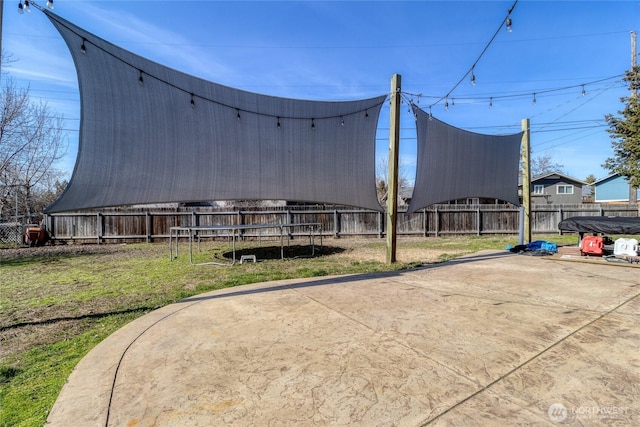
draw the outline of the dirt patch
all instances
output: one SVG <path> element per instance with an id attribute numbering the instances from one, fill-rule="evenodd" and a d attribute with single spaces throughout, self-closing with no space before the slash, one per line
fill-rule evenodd
<path id="1" fill-rule="evenodd" d="M 386 240 L 377 238 L 324 238 L 321 249 L 317 251 L 317 255 L 324 256 L 329 255 L 338 259 L 347 259 L 357 261 L 367 261 L 386 262 Z M 0 248 L 0 264 L 4 260 L 12 260 L 24 258 L 45 258 L 66 255 L 116 254 L 123 253 L 122 248 L 125 244 L 72 244 L 70 245 L 47 245 L 35 247 L 14 247 Z M 413 243 L 424 241 L 424 238 L 404 237 L 398 241 L 397 254 L 397 261 L 411 263 L 420 262 L 429 263 L 436 262 L 445 251 L 438 249 L 429 249 L 412 247 Z M 285 249 L 287 257 L 305 256 L 310 253 L 308 245 L 300 243 Z M 267 259 L 275 259 L 280 257 L 280 246 L 271 248 L 261 248 L 248 250 L 247 253 L 258 250 L 265 252 L 260 258 Z M 163 244 L 150 244 L 146 250 L 144 245 L 139 246 L 139 252 L 158 253 L 158 247 Z M 238 250 L 236 255 L 239 256 L 243 250 Z M 315 245 L 319 247 L 319 241 Z M 231 257 L 231 251 L 227 256 Z"/>
<path id="2" fill-rule="evenodd" d="M 333 255 L 336 259 L 348 259 L 352 261 L 369 261 L 386 263 L 386 240 L 377 238 L 363 239 L 346 239 L 326 239 L 326 244 L 342 248 L 343 250 Z M 446 254 L 462 254 L 462 251 L 441 249 L 429 249 L 422 247 L 417 247 L 416 244 L 425 242 L 423 237 L 403 237 L 397 241 L 396 259 L 399 262 L 410 264 L 419 263 L 429 264 L 441 261 L 441 257 Z"/>
<path id="3" fill-rule="evenodd" d="M 121 245 L 105 245 L 88 244 L 84 245 L 48 245 L 32 247 L 12 247 L 0 248 L 0 261 L 5 260 L 17 259 L 29 257 L 43 258 L 62 255 L 76 255 L 99 254 L 112 253 L 116 252 L 120 249 Z"/>

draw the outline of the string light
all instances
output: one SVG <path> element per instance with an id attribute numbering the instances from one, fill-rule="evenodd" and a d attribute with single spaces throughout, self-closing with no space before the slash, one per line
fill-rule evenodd
<path id="1" fill-rule="evenodd" d="M 25 10 L 27 12 L 31 12 L 31 10 L 30 6 L 32 5 L 37 8 L 37 9 L 42 11 L 44 9 L 32 0 L 24 0 L 24 4 L 22 0 L 19 0 L 18 11 L 18 13 L 23 14 Z M 53 0 L 50 0 L 46 2 L 46 7 L 52 10 L 54 8 L 53 4 Z"/>
<path id="2" fill-rule="evenodd" d="M 315 130 L 315 119 L 312 118 L 311 123 L 311 129 L 314 130 Z"/>
<path id="3" fill-rule="evenodd" d="M 19 3 L 18 7 L 18 11 L 21 15 L 24 11 L 31 12 L 30 5 L 33 4 L 37 9 L 42 10 L 41 6 L 34 2 L 29 0 L 24 0 L 24 5 L 22 1 L 23 0 L 20 0 Z M 54 9 L 54 4 L 53 0 L 48 0 L 46 3 L 46 7 L 52 10 Z"/>
<path id="4" fill-rule="evenodd" d="M 578 85 L 555 89 L 543 90 L 542 93 L 553 92 L 578 87 L 582 87 L 581 95 L 586 97 L 586 85 L 596 83 L 614 78 L 618 78 L 620 76 L 615 76 L 592 82 Z M 30 4 L 40 10 L 44 10 L 36 3 L 28 0 L 20 0 L 19 5 L 19 13 L 24 13 L 25 10 L 30 11 Z M 470 70 L 471 77 L 470 78 L 472 86 L 476 84 L 475 72 L 475 66 L 478 61 L 475 62 Z M 185 90 L 170 83 L 153 76 L 149 75 L 153 78 L 172 87 L 181 91 L 186 92 Z M 512 98 L 525 96 L 525 94 L 518 94 L 514 95 L 497 96 L 496 98 Z M 81 53 L 86 53 L 86 38 L 82 37 Z M 144 85 L 143 71 L 139 69 L 139 84 Z M 509 14 L 505 19 L 504 23 L 509 24 L 508 27 L 512 25 L 512 21 Z M 448 97 L 451 91 L 444 97 L 445 103 L 445 110 L 448 111 Z M 195 107 L 194 94 L 191 92 L 191 106 Z M 53 1 L 47 1 L 47 8 L 53 9 Z M 216 101 L 205 97 L 204 100 L 214 103 L 219 103 Z M 417 96 L 417 103 L 420 104 L 420 98 L 423 96 L 422 93 Z M 344 127 L 344 120 L 343 116 L 339 116 L 341 120 L 340 124 Z M 536 104 L 536 97 L 537 93 L 533 93 L 533 103 Z M 237 108 L 237 118 L 240 122 L 240 110 Z M 115 58 L 130 66 L 133 66 L 120 58 Z M 492 104 L 493 97 L 490 97 L 489 107 L 492 108 Z M 277 126 L 280 127 L 280 117 L 277 117 Z M 368 110 L 364 110 L 366 118 L 369 118 Z M 357 114 L 363 112 L 360 110 L 349 114 Z M 303 117 L 290 117 L 294 119 L 306 119 Z M 508 13 L 510 13 L 516 5 L 516 1 Z M 312 119 L 312 128 L 315 129 L 314 119 Z M 455 101 L 453 97 L 451 106 L 455 106 Z M 270 115 L 257 112 L 254 114 L 263 115 Z M 431 106 L 428 107 L 431 115 Z M 461 99 L 474 99 L 464 97 Z M 234 108 L 228 105 L 225 107 Z M 77 37 L 81 35 L 76 33 Z M 441 98 L 437 103 L 438 103 L 443 99 Z"/>
<path id="5" fill-rule="evenodd" d="M 510 15 L 508 15 L 505 23 L 507 32 L 512 32 L 512 18 L 511 20 Z"/>
<path id="6" fill-rule="evenodd" d="M 27 0 L 25 0 L 24 4 L 23 5 L 22 0 L 20 0 L 18 7 L 18 13 L 22 14 L 25 12 L 23 11 L 31 12 L 29 5 L 29 1 Z"/>
<path id="7" fill-rule="evenodd" d="M 621 74 L 600 79 L 580 84 L 566 86 L 553 88 L 531 92 L 511 93 L 503 95 L 495 95 L 491 98 L 498 99 L 518 99 L 535 97 L 537 99 L 537 94 L 550 94 L 558 92 L 564 92 L 572 90 L 572 89 L 581 88 L 581 92 L 582 96 L 586 96 L 586 86 L 600 84 L 614 80 L 619 80 L 625 76 Z M 486 97 L 479 96 L 475 97 L 471 96 L 467 97 L 458 97 L 459 101 L 461 99 L 471 101 L 479 101 L 486 100 Z M 438 99 L 439 97 L 435 96 L 419 94 L 405 93 L 408 95 L 419 97 Z M 454 98 L 452 98 L 451 106 L 455 106 Z M 448 100 L 448 97 L 443 97 L 442 100 Z M 434 102 L 431 106 L 436 105 L 438 102 Z M 607 85 L 610 87 L 611 83 Z"/>
<path id="8" fill-rule="evenodd" d="M 448 111 L 449 109 L 449 105 L 448 101 L 449 100 L 445 101 L 445 106 L 444 104 L 445 111 Z"/>
<path id="9" fill-rule="evenodd" d="M 143 70 L 99 46 L 91 42 L 81 34 L 70 28 L 63 22 L 57 20 L 54 14 L 51 18 L 69 30 L 82 40 L 79 51 L 85 55 L 88 42 L 110 56 L 135 70 L 139 72 L 138 82 L 143 87 L 145 83 L 143 74 L 146 74 Z M 197 95 L 159 77 L 147 74 L 147 76 L 174 89 L 190 95 L 190 106 L 195 109 L 195 98 L 196 96 L 202 100 L 224 107 L 231 109 L 236 108 L 237 113 L 236 117 L 239 122 L 241 120 L 240 109 L 234 106 L 225 104 L 205 96 Z M 32 5 L 40 11 L 45 10 L 34 1 L 30 0 L 19 0 L 18 12 L 23 14 L 27 7 Z M 344 127 L 344 114 L 339 115 L 322 117 L 320 119 L 335 119 L 340 118 L 340 125 Z M 364 110 L 365 118 L 369 118 L 368 108 L 364 109 L 360 109 L 356 111 L 348 112 L 347 115 L 361 114 Z M 258 111 L 247 111 L 260 116 L 272 117 L 276 116 Z M 294 116 L 289 117 L 284 117 L 294 120 L 308 120 L 308 117 Z M 46 5 L 49 9 L 53 9 L 53 0 L 48 0 Z M 277 125 L 280 128 L 280 119 L 283 117 L 277 116 Z M 312 120 L 312 129 L 315 129 L 315 117 Z M 374 107 L 379 107 L 379 104 Z"/>
<path id="10" fill-rule="evenodd" d="M 471 76 L 470 79 L 471 85 L 475 85 L 476 78 L 474 72 L 475 67 L 486 52 L 497 36 L 501 30 L 504 23 L 508 24 L 506 29 L 510 30 L 512 22 L 510 16 L 513 11 L 519 0 L 515 0 L 515 1 L 509 10 L 508 9 L 507 15 L 495 32 L 478 57 L 467 72 L 463 75 L 447 94 L 439 98 L 433 105 L 437 104 L 449 97 L 454 91 L 470 73 Z"/>

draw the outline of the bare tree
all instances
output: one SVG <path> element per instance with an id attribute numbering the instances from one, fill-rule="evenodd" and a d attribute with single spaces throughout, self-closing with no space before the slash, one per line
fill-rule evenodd
<path id="1" fill-rule="evenodd" d="M 46 193 L 49 189 L 45 188 L 60 174 L 53 165 L 66 153 L 67 144 L 63 134 L 63 122 L 62 117 L 52 113 L 46 103 L 35 103 L 31 101 L 28 89 L 19 89 L 11 79 L 6 79 L 0 95 L 0 216 L 9 207 L 14 207 L 16 197 L 21 200 L 20 212 L 25 215 L 33 214 L 38 203 L 34 198 L 35 194 Z"/>
<path id="2" fill-rule="evenodd" d="M 388 184 L 389 161 L 387 155 L 378 160 L 376 167 L 376 189 L 379 202 L 382 203 L 387 199 Z M 398 171 L 398 181 L 399 199 L 404 205 L 404 201 L 402 198 L 402 194 L 406 194 L 411 187 L 410 180 L 407 178 L 406 173 L 407 165 L 399 164 Z"/>
<path id="3" fill-rule="evenodd" d="M 4 175 L 5 171 L 9 170 L 15 161 L 16 157 L 26 148 L 29 142 L 24 133 L 29 126 L 27 113 L 29 102 L 28 90 L 20 90 L 16 88 L 12 80 L 9 80 L 2 89 L 2 97 L 0 101 L 0 174 Z"/>
<path id="4" fill-rule="evenodd" d="M 548 155 L 541 155 L 531 159 L 531 175 L 534 177 L 550 173 L 557 173 L 564 174 L 564 165 L 554 162 L 551 155 L 547 154 Z"/>

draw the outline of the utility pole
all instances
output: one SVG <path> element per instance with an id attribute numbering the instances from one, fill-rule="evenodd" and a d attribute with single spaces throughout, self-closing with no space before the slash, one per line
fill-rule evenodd
<path id="1" fill-rule="evenodd" d="M 631 68 L 632 72 L 636 72 L 637 62 L 636 35 L 636 32 L 631 30 Z M 637 188 L 629 184 L 629 204 L 637 205 Z M 635 85 L 635 81 L 631 86 L 631 97 L 636 99 L 637 95 L 636 84 Z"/>
<path id="2" fill-rule="evenodd" d="M 521 153 L 522 177 L 522 193 L 524 217 L 523 220 L 524 225 L 523 230 L 523 238 L 526 243 L 530 243 L 532 238 L 531 221 L 531 190 L 530 161 L 530 123 L 529 119 L 523 119 L 521 122 L 522 132 L 523 130 Z"/>
<path id="3" fill-rule="evenodd" d="M 2 54 L 2 40 L 3 22 L 3 10 L 4 6 L 3 4 L 3 0 L 0 0 L 0 57 Z M 1 62 L 0 60 L 0 77 L 1 75 Z"/>
<path id="4" fill-rule="evenodd" d="M 636 38 L 636 34 L 635 30 L 630 32 L 631 38 L 631 63 L 632 71 L 634 70 L 637 65 L 637 59 Z M 632 85 L 632 96 L 636 98 L 636 92 L 635 85 Z"/>
<path id="5" fill-rule="evenodd" d="M 387 189 L 387 213 L 386 218 L 387 234 L 386 261 L 388 265 L 396 262 L 397 222 L 398 175 L 398 158 L 400 134 L 400 108 L 401 76 L 397 74 L 393 74 L 391 84 L 390 109 L 389 161 L 389 165 Z"/>

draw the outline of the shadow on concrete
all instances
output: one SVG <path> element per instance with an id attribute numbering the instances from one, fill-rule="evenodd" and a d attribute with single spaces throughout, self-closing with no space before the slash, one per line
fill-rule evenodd
<path id="1" fill-rule="evenodd" d="M 196 296 L 187 298 L 177 303 L 190 303 L 209 300 L 227 298 L 237 296 L 263 293 L 268 292 L 274 292 L 291 289 L 351 283 L 355 283 L 359 281 L 381 278 L 388 278 L 397 277 L 409 271 L 416 271 L 470 263 L 515 256 L 518 255 L 508 252 L 496 252 L 494 253 L 477 254 L 449 261 L 421 266 L 410 270 L 402 270 L 386 272 L 380 272 L 339 276 L 334 276 L 324 279 L 314 279 L 306 281 L 301 281 L 291 284 L 287 284 L 261 288 L 257 289 L 241 290 L 231 292 L 219 293 L 222 290 L 217 290 L 215 295 Z"/>

